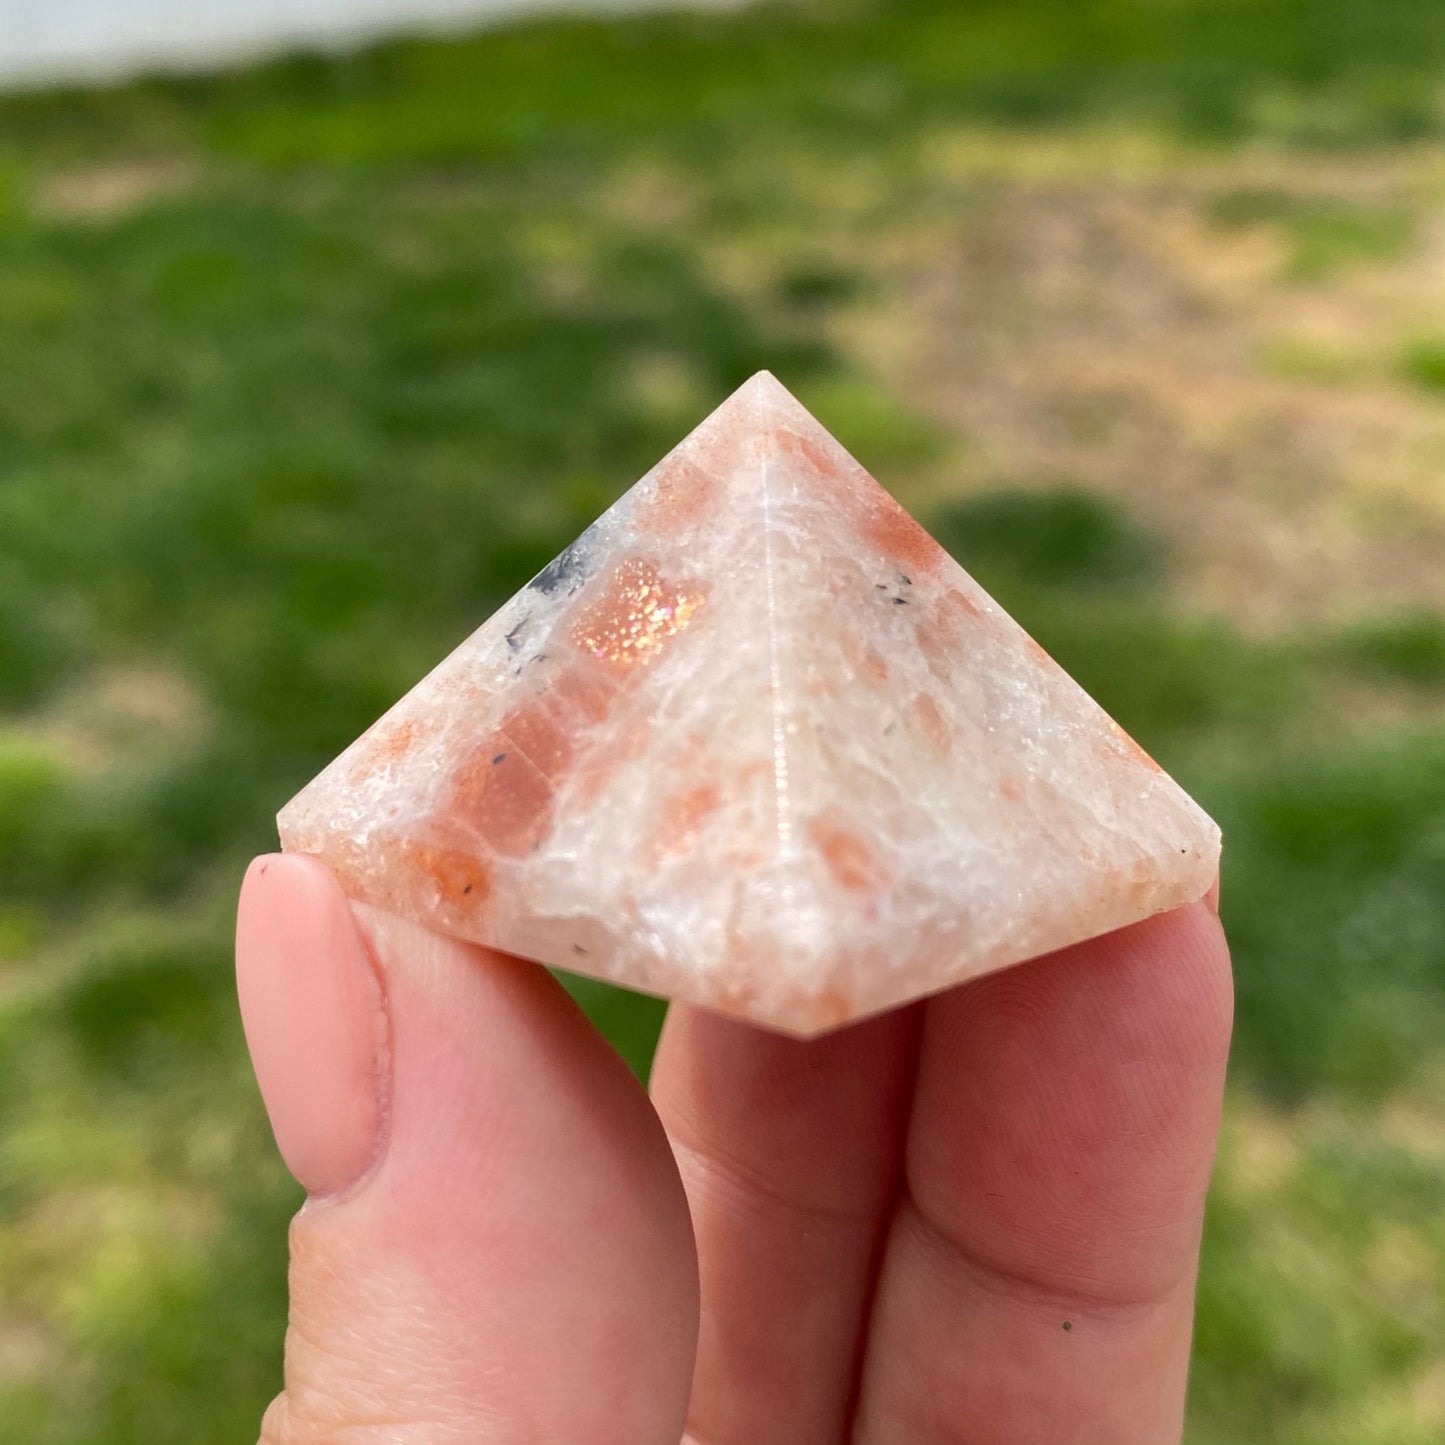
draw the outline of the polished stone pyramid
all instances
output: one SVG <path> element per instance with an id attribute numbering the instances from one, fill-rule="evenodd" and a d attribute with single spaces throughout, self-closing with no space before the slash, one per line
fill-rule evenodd
<path id="1" fill-rule="evenodd" d="M 285 807 L 278 819 L 284 847 L 326 859 L 352 897 L 509 952 L 807 1036 L 1201 897 L 1216 877 L 1220 833 L 1208 817 L 980 588 L 769 373 L 755 376 Z"/>

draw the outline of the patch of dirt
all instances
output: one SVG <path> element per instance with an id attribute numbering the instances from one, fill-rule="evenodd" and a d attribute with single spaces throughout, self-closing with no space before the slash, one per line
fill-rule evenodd
<path id="1" fill-rule="evenodd" d="M 183 676 L 157 665 L 115 666 L 101 669 L 61 695 L 40 714 L 18 725 L 16 731 L 41 743 L 78 776 L 93 777 L 144 764 L 196 745 L 204 738 L 212 722 L 205 701 Z"/>
<path id="2" fill-rule="evenodd" d="M 196 184 L 200 169 L 194 164 L 176 157 L 110 161 L 99 165 L 80 166 L 50 174 L 38 183 L 32 202 L 34 210 L 43 217 L 56 220 L 101 222 L 120 218 L 159 200 L 184 193 Z"/>
<path id="3" fill-rule="evenodd" d="M 1418 1373 L 1410 1389 L 1409 1401 L 1418 1412 L 1418 1418 L 1423 1424 L 1445 1429 L 1445 1360 L 1437 1360 Z"/>
<path id="4" fill-rule="evenodd" d="M 1227 1170 L 1231 1184 L 1239 1193 L 1251 1197 L 1274 1195 L 1293 1175 L 1299 1166 L 1300 1150 L 1295 1134 L 1295 1122 L 1288 1115 L 1275 1112 L 1245 1095 L 1231 1098 L 1231 1107 L 1222 1154 L 1221 1168 Z"/>
<path id="5" fill-rule="evenodd" d="M 1030 150 L 1012 180 L 1004 141 L 988 175 L 956 181 L 957 221 L 931 221 L 881 238 L 874 254 L 884 300 L 843 320 L 844 342 L 858 361 L 968 442 L 959 489 L 1078 482 L 1115 496 L 1168 540 L 1181 600 L 1265 630 L 1403 608 L 1445 608 L 1445 397 L 1413 386 L 1396 373 L 1400 348 L 1423 329 L 1445 331 L 1445 161 L 1431 156 L 1389 170 L 1369 161 L 1294 163 L 1283 175 L 1251 159 L 1171 170 L 1156 158 L 1138 174 L 1042 169 Z M 1221 228 L 1209 215 L 1220 195 L 1264 183 L 1306 200 L 1383 201 L 1406 208 L 1416 222 L 1416 240 L 1401 260 L 1356 260 L 1306 284 L 1289 276 L 1289 237 L 1278 223 Z"/>
<path id="6" fill-rule="evenodd" d="M 39 1324 L 17 1321 L 0 1324 L 0 1383 L 9 1384 L 26 1381 L 39 1375 L 55 1362 L 58 1352 L 52 1339 Z"/>

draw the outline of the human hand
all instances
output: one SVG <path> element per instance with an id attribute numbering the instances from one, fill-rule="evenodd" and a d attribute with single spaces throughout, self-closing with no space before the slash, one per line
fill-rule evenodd
<path id="1" fill-rule="evenodd" d="M 939 1445 L 1170 1445 L 1180 1434 L 1203 1203 L 1213 1155 L 1231 1019 L 1229 959 L 1211 899 L 807 1044 L 677 1006 L 670 1012 L 647 1095 L 553 979 L 542 970 L 349 903 L 317 860 L 277 855 L 253 863 L 242 891 L 237 947 L 240 1004 L 256 1070 L 282 1154 L 311 1197 L 293 1224 L 285 1390 L 265 1415 L 263 1445 Z"/>

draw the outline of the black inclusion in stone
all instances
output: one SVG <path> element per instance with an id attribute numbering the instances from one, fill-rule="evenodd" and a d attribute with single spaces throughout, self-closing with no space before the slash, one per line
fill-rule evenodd
<path id="1" fill-rule="evenodd" d="M 588 574 L 588 559 L 579 539 L 567 547 L 529 583 L 529 587 L 545 595 L 550 596 L 560 591 L 574 592 L 582 585 Z"/>

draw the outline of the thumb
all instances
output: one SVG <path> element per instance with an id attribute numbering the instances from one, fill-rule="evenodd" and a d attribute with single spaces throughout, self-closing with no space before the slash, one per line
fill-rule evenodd
<path id="1" fill-rule="evenodd" d="M 291 1226 L 291 1303 L 283 1393 L 266 1414 L 262 1445 L 458 1445 L 493 1440 L 543 1445 L 675 1445 L 683 1428 L 697 1326 L 696 1264 L 685 1201 L 664 1134 L 640 1086 L 543 969 L 447 939 L 379 911 L 350 906 L 323 865 L 312 858 L 278 855 L 253 862 L 242 889 L 237 932 L 238 984 L 243 1024 L 280 1151 L 311 1197 Z"/>

